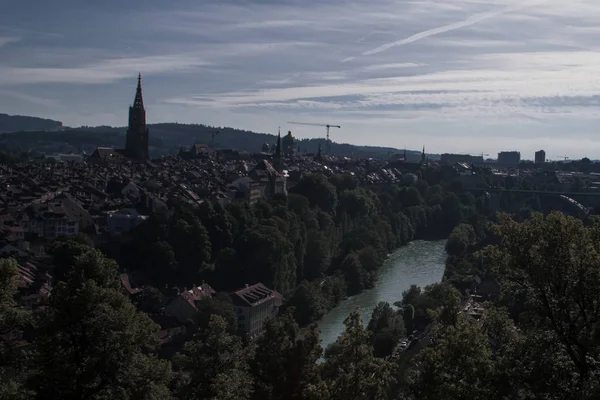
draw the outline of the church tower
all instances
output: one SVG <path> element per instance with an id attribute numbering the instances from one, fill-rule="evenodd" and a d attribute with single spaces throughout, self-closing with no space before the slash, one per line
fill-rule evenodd
<path id="1" fill-rule="evenodd" d="M 143 103 L 141 83 L 141 74 L 139 74 L 137 88 L 133 105 L 129 107 L 129 119 L 128 128 L 126 136 L 126 155 L 132 159 L 143 162 L 149 160 L 149 152 L 148 148 L 149 144 L 149 130 L 146 125 L 146 113 Z"/>

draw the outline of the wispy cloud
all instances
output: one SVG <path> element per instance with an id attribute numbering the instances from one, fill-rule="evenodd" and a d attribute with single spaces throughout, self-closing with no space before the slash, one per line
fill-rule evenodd
<path id="1" fill-rule="evenodd" d="M 37 96 L 32 96 L 19 91 L 0 89 L 0 96 L 6 96 L 32 104 L 48 108 L 49 107 L 51 108 L 59 106 L 59 102 L 54 99 L 50 99 Z"/>
<path id="2" fill-rule="evenodd" d="M 10 36 L 4 37 L 0 36 L 0 48 L 6 45 L 11 43 L 15 43 L 21 40 L 21 38 L 19 37 L 14 37 Z"/>
<path id="3" fill-rule="evenodd" d="M 363 56 L 366 56 L 380 53 L 394 47 L 413 43 L 426 38 L 438 35 L 455 30 L 468 27 L 476 24 L 508 13 L 517 11 L 543 4 L 546 0 L 539 0 L 532 2 L 526 2 L 521 4 L 513 5 L 494 11 L 485 12 L 473 15 L 464 20 L 438 27 L 426 30 L 410 36 L 404 39 L 384 44 L 373 49 L 362 53 Z"/>
<path id="4" fill-rule="evenodd" d="M 169 55 L 114 59 L 100 61 L 95 64 L 76 67 L 50 68 L 27 67 L 23 68 L 7 67 L 0 67 L 0 85 L 20 85 L 46 83 L 69 83 L 92 84 L 104 84 L 131 77 L 135 75 L 135 71 L 151 74 L 158 74 L 168 72 L 179 72 L 210 65 L 201 59 L 201 55 L 187 54 L 173 54 Z"/>

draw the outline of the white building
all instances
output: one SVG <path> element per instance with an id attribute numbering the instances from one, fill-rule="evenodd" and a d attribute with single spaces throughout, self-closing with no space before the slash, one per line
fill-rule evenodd
<path id="1" fill-rule="evenodd" d="M 250 341 L 255 339 L 264 333 L 264 323 L 268 319 L 276 316 L 282 303 L 283 299 L 282 295 L 275 291 L 268 288 L 261 283 L 250 286 L 246 285 L 246 287 L 235 292 L 230 295 L 232 299 L 238 322 L 238 330 L 244 339 Z"/>

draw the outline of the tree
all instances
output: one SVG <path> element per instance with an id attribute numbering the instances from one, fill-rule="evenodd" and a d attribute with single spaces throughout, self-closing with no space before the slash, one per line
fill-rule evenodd
<path id="1" fill-rule="evenodd" d="M 153 355 L 158 345 L 158 326 L 152 323 L 145 314 L 139 313 L 127 298 L 119 292 L 116 277 L 116 264 L 111 260 L 104 259 L 99 252 L 93 251 L 78 257 L 75 265 L 67 276 L 66 282 L 60 282 L 53 290 L 49 306 L 40 317 L 33 363 L 35 370 L 27 385 L 37 392 L 37 399 L 100 399 L 171 398 L 168 385 L 171 378 L 169 362 L 159 360 Z"/>
<path id="2" fill-rule="evenodd" d="M 362 189 L 356 189 L 352 190 L 347 190 L 342 192 L 339 197 L 339 203 L 338 207 L 340 211 L 346 213 L 352 218 L 356 218 L 364 216 L 368 216 L 375 212 L 375 206 L 368 193 Z"/>
<path id="3" fill-rule="evenodd" d="M 21 357 L 16 357 L 13 351 L 16 340 L 10 340 L 10 333 L 18 333 L 30 319 L 29 313 L 18 306 L 13 297 L 17 291 L 18 277 L 18 267 L 15 259 L 0 259 L 0 335 L 4 336 L 0 344 L 0 398 L 10 400 L 23 400 L 29 398 L 30 393 L 23 387 L 23 382 L 27 375 L 27 371 L 21 361 Z"/>
<path id="4" fill-rule="evenodd" d="M 423 199 L 420 192 L 417 188 L 410 186 L 412 187 L 405 188 L 401 193 L 401 197 L 400 202 L 406 207 L 418 206 L 423 204 Z"/>
<path id="5" fill-rule="evenodd" d="M 243 261 L 241 278 L 246 280 L 241 284 L 252 282 L 263 282 L 267 287 L 272 287 L 285 294 L 290 292 L 294 289 L 296 282 L 296 261 L 292 246 L 288 240 L 287 235 L 281 231 L 280 222 L 286 222 L 275 218 L 265 221 L 257 226 L 246 231 L 237 242 L 237 251 L 239 259 Z"/>
<path id="6" fill-rule="evenodd" d="M 207 330 L 199 331 L 193 340 L 185 344 L 184 351 L 176 357 L 175 364 L 181 373 L 181 380 L 178 387 L 179 398 L 186 399 L 237 400 L 249 399 L 252 393 L 252 381 L 249 374 L 248 361 L 249 356 L 239 337 L 227 333 L 227 323 L 220 316 L 212 315 Z"/>
<path id="7" fill-rule="evenodd" d="M 53 277 L 57 280 L 64 280 L 66 275 L 74 264 L 76 257 L 88 251 L 92 250 L 92 247 L 82 242 L 82 240 L 72 240 L 66 237 L 63 237 L 53 242 L 49 248 L 48 253 L 52 256 L 54 268 L 53 271 Z"/>
<path id="8" fill-rule="evenodd" d="M 165 297 L 157 288 L 150 286 L 146 286 L 141 292 L 138 296 L 136 300 L 136 304 L 139 310 L 146 313 L 154 314 L 159 312 L 164 305 L 165 301 Z"/>
<path id="9" fill-rule="evenodd" d="M 372 342 L 375 356 L 381 358 L 391 355 L 398 342 L 405 334 L 405 327 L 401 316 L 386 302 L 380 302 L 373 311 L 367 328 L 372 334 Z"/>
<path id="10" fill-rule="evenodd" d="M 328 306 L 319 286 L 315 284 L 305 281 L 303 281 L 296 289 L 289 300 L 289 304 L 293 309 L 295 320 L 302 325 L 306 325 L 318 321 L 327 311 Z"/>
<path id="11" fill-rule="evenodd" d="M 200 301 L 196 302 L 197 313 L 194 320 L 200 330 L 208 329 L 212 316 L 220 316 L 227 324 L 227 331 L 230 333 L 235 333 L 237 329 L 237 319 L 231 298 L 225 293 L 217 293 L 215 296 L 202 298 Z"/>
<path id="12" fill-rule="evenodd" d="M 341 267 L 342 270 L 346 276 L 348 283 L 348 290 L 349 294 L 356 294 L 369 287 L 371 279 L 368 272 L 362 267 L 359 256 L 355 251 L 346 256 L 342 262 Z"/>
<path id="13" fill-rule="evenodd" d="M 475 398 L 479 399 L 490 398 L 493 393 L 490 387 L 489 378 L 492 372 L 492 354 L 488 344 L 488 337 L 476 321 L 467 316 L 461 319 L 457 325 L 439 326 L 433 329 L 429 336 L 429 345 L 417 355 L 409 374 L 410 388 L 414 398 L 426 400 Z"/>
<path id="14" fill-rule="evenodd" d="M 339 346 L 339 351 L 329 354 L 323 369 L 323 378 L 328 384 L 330 399 L 335 400 L 342 400 L 353 399 L 357 400 L 378 399 L 384 400 L 390 398 L 391 387 L 394 383 L 392 364 L 387 360 L 374 358 L 370 332 L 363 327 L 359 313 L 355 311 L 345 321 L 345 331 L 336 342 Z"/>
<path id="15" fill-rule="evenodd" d="M 331 254 L 329 241 L 323 232 L 314 230 L 307 234 L 306 253 L 304 260 L 304 267 L 303 271 L 305 279 L 312 280 L 316 279 L 322 276 L 331 263 Z"/>
<path id="16" fill-rule="evenodd" d="M 591 226 L 586 227 L 582 221 L 554 212 L 545 218 L 542 214 L 534 213 L 531 218 L 519 224 L 505 215 L 500 215 L 498 225 L 494 228 L 501 239 L 501 246 L 489 246 L 483 254 L 493 271 L 504 283 L 504 288 L 515 296 L 521 293 L 526 297 L 524 322 L 519 327 L 530 330 L 549 332 L 564 349 L 582 385 L 592 382 L 591 378 L 596 370 L 595 361 L 600 355 L 599 341 L 597 334 L 600 318 L 600 299 L 597 295 L 600 290 L 600 261 L 597 256 L 600 252 L 600 221 L 595 217 Z"/>
<path id="17" fill-rule="evenodd" d="M 473 227 L 469 224 L 460 224 L 453 229 L 450 235 L 446 244 L 446 251 L 451 255 L 459 256 L 464 254 L 468 248 L 470 246 L 474 244 L 476 240 L 476 236 Z"/>
<path id="18" fill-rule="evenodd" d="M 334 213 L 337 206 L 337 196 L 336 189 L 322 174 L 316 173 L 311 173 L 302 177 L 300 181 L 292 190 L 295 193 L 302 195 L 307 198 L 313 207 L 318 207 L 322 210 L 329 213 Z"/>
<path id="19" fill-rule="evenodd" d="M 407 333 L 411 333 L 414 332 L 415 324 L 414 320 L 415 318 L 415 309 L 413 305 L 411 304 L 407 304 L 403 309 L 403 320 L 405 328 Z"/>
<path id="20" fill-rule="evenodd" d="M 302 331 L 293 318 L 293 309 L 289 311 L 279 319 L 270 319 L 265 326 L 265 333 L 258 341 L 254 358 L 251 362 L 251 366 L 255 379 L 254 399 L 285 400 L 303 399 L 302 392 L 310 390 L 310 386 L 318 385 L 319 381 L 315 365 L 322 353 L 319 335 L 315 324 Z"/>
<path id="21" fill-rule="evenodd" d="M 415 285 L 411 285 L 409 289 L 403 292 L 402 297 L 402 304 L 405 306 L 410 304 L 414 304 L 415 300 L 418 298 L 421 293 L 421 289 L 419 286 Z"/>

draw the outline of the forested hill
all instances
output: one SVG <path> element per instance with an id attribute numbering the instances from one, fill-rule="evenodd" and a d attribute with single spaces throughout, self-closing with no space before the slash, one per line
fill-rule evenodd
<path id="1" fill-rule="evenodd" d="M 63 126 L 62 122 L 49 119 L 45 119 L 36 117 L 4 114 L 0 113 L 0 132 L 5 132 L 26 131 L 55 130 L 60 128 Z"/>
<path id="2" fill-rule="evenodd" d="M 150 131 L 150 145 L 152 155 L 159 156 L 176 152 L 183 146 L 188 147 L 195 143 L 211 144 L 213 148 L 224 148 L 250 152 L 260 152 L 264 143 L 275 144 L 276 140 L 276 134 L 259 133 L 227 127 L 216 127 L 194 124 L 162 123 L 149 125 Z M 68 128 L 64 131 L 56 132 L 18 132 L 0 136 L 0 146 L 4 147 L 11 151 L 28 151 L 35 150 L 44 152 L 63 151 L 93 150 L 96 146 L 123 146 L 126 127 L 113 127 L 107 126 L 89 127 L 85 126 L 77 128 Z M 403 155 L 404 150 L 389 147 L 361 146 L 339 143 L 332 143 L 332 153 L 341 156 L 354 156 L 364 158 L 388 158 L 393 155 Z M 325 149 L 325 140 L 321 138 L 300 140 L 298 144 L 301 153 L 316 153 L 320 145 Z M 417 151 L 407 151 L 408 158 L 415 161 L 420 159 L 421 153 Z"/>

